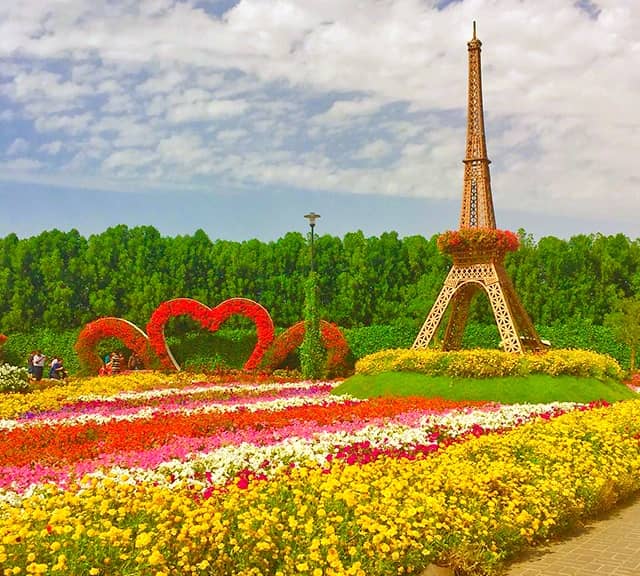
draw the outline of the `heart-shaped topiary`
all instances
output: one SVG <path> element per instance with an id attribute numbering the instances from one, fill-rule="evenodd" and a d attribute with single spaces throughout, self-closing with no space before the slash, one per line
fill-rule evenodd
<path id="1" fill-rule="evenodd" d="M 214 332 L 230 317 L 237 314 L 247 317 L 256 324 L 257 342 L 252 353 L 244 366 L 244 370 L 253 370 L 258 366 L 265 352 L 273 340 L 275 331 L 272 320 L 267 310 L 259 304 L 249 299 L 243 298 L 233 298 L 226 300 L 212 309 L 196 300 L 188 298 L 177 298 L 163 303 L 154 311 L 147 325 L 150 345 L 159 357 L 161 363 L 164 368 L 180 370 L 180 366 L 174 357 L 166 342 L 164 331 L 167 322 L 172 318 L 182 315 L 186 315 L 194 319 L 205 329 Z"/>

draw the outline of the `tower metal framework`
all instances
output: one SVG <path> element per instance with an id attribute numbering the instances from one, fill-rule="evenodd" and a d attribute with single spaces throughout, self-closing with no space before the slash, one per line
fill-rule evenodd
<path id="1" fill-rule="evenodd" d="M 460 349 L 472 299 L 482 290 L 486 292 L 501 336 L 503 349 L 508 352 L 522 353 L 527 350 L 542 350 L 544 347 L 529 316 L 519 298 L 504 267 L 504 251 L 479 249 L 463 252 L 453 253 L 453 265 L 436 300 L 412 346 L 415 350 L 427 348 L 438 330 L 446 311 L 450 308 L 449 318 L 442 343 L 443 350 Z M 484 124 L 481 70 L 481 42 L 476 36 L 476 26 L 473 22 L 473 37 L 468 43 L 469 66 L 468 80 L 467 130 L 462 203 L 459 224 L 459 229 L 472 228 L 496 229 Z"/>

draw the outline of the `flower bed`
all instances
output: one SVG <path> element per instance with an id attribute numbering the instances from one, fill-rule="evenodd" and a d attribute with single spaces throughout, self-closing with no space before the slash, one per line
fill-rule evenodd
<path id="1" fill-rule="evenodd" d="M 625 383 L 631 390 L 637 393 L 640 393 L 640 373 L 636 371 Z"/>
<path id="2" fill-rule="evenodd" d="M 437 240 L 438 247 L 441 252 L 458 257 L 473 256 L 485 254 L 503 255 L 507 252 L 517 250 L 519 246 L 519 237 L 512 231 L 486 228 L 463 228 L 458 230 L 451 230 L 440 234 Z"/>
<path id="3" fill-rule="evenodd" d="M 488 377 L 521 376 L 538 373 L 548 374 L 553 376 L 566 375 L 585 377 L 621 379 L 624 373 L 616 361 L 609 356 L 586 350 L 550 350 L 543 353 L 514 354 L 502 351 L 478 349 L 442 352 L 435 350 L 394 349 L 381 351 L 359 359 L 356 364 L 356 374 L 377 374 L 390 371 L 412 371 L 436 376 L 441 375 L 478 378 Z"/>
<path id="4" fill-rule="evenodd" d="M 410 398 L 390 398 L 365 401 L 330 396 L 333 383 L 229 384 L 158 381 L 131 375 L 131 392 L 123 392 L 126 377 L 112 391 L 83 389 L 43 412 L 30 409 L 0 423 L 0 567 L 25 573 L 128 574 L 375 574 L 419 573 L 430 561 L 445 561 L 475 575 L 486 573 L 528 544 L 541 541 L 591 513 L 640 488 L 640 400 L 603 408 L 572 404 L 506 406 Z"/>

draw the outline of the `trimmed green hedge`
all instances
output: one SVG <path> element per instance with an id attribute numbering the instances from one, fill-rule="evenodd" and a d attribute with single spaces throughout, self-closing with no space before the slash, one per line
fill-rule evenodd
<path id="1" fill-rule="evenodd" d="M 402 326 L 374 325 L 360 328 L 342 329 L 350 348 L 353 359 L 356 360 L 373 353 L 381 350 L 395 348 L 409 348 L 415 339 L 418 331 L 414 326 Z"/>
<path id="2" fill-rule="evenodd" d="M 202 370 L 225 369 L 241 369 L 258 341 L 254 330 L 234 329 L 225 329 L 213 333 L 209 333 L 201 331 L 189 332 L 181 336 L 171 336 L 166 339 L 174 357 L 183 369 Z"/>
<path id="3" fill-rule="evenodd" d="M 254 329 L 223 329 L 212 334 L 202 331 L 189 331 L 181 336 L 169 336 L 168 341 L 175 358 L 185 369 L 241 368 L 255 346 L 256 338 Z M 550 341 L 553 348 L 578 348 L 610 355 L 624 367 L 629 367 L 629 348 L 615 341 L 610 329 L 583 321 L 577 320 L 555 326 L 538 328 L 541 337 Z M 45 329 L 29 333 L 8 333 L 8 339 L 3 348 L 5 362 L 19 366 L 26 366 L 27 355 L 33 350 L 40 349 L 49 356 L 60 355 L 65 359 L 65 364 L 69 373 L 77 373 L 79 369 L 78 361 L 73 347 L 80 329 L 57 332 Z M 411 324 L 377 325 L 358 328 L 342 329 L 350 348 L 352 362 L 381 350 L 410 347 L 418 333 L 419 328 Z M 497 348 L 500 340 L 497 327 L 493 325 L 470 324 L 465 331 L 463 342 L 465 348 Z M 107 349 L 114 344 L 104 342 Z"/>
<path id="4" fill-rule="evenodd" d="M 27 366 L 27 359 L 31 351 L 40 350 L 49 358 L 56 356 L 63 358 L 66 369 L 70 373 L 75 373 L 79 371 L 78 359 L 73 347 L 77 339 L 80 329 L 74 329 L 58 332 L 48 329 L 43 329 L 28 333 L 17 333 L 13 332 L 6 334 L 8 338 L 3 348 L 5 361 L 16 366 Z"/>

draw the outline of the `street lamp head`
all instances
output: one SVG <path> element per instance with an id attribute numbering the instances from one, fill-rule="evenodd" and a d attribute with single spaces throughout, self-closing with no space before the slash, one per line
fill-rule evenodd
<path id="1" fill-rule="evenodd" d="M 303 216 L 309 220 L 309 224 L 311 228 L 313 228 L 317 219 L 320 218 L 320 215 L 315 213 L 316 212 L 311 212 Z"/>

